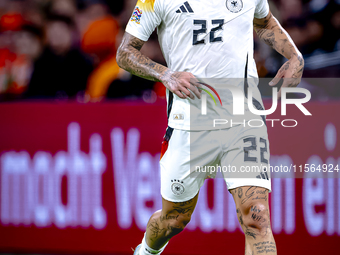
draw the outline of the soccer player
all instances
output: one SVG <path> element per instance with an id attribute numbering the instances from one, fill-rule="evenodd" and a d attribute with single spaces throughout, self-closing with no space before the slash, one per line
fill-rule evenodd
<path id="1" fill-rule="evenodd" d="M 193 165 L 206 166 L 215 164 L 224 165 L 269 165 L 269 149 L 266 125 L 252 129 L 241 124 L 226 128 L 207 127 L 207 121 L 200 121 L 200 105 L 204 79 L 247 78 L 258 77 L 253 56 L 253 28 L 259 37 L 289 60 L 280 69 L 269 85 L 276 85 L 281 78 L 293 78 L 284 80 L 283 87 L 297 86 L 301 79 L 304 63 L 302 56 L 287 33 L 269 11 L 268 0 L 138 0 L 117 54 L 117 62 L 121 68 L 146 79 L 162 82 L 167 89 L 168 117 L 168 126 L 162 146 L 161 167 L 161 194 L 163 199 L 162 208 L 151 216 L 142 243 L 136 247 L 135 254 L 161 254 L 170 239 L 181 232 L 189 222 L 197 201 L 199 190 L 208 174 L 202 178 L 196 176 L 192 170 Z M 245 234 L 245 254 L 277 254 L 276 247 L 270 225 L 268 194 L 271 190 L 270 176 L 265 172 L 248 178 L 236 178 L 231 174 L 224 175 L 227 186 L 235 201 L 238 219 Z M 142 54 L 139 50 L 157 27 L 159 42 L 168 67 L 158 64 Z M 258 110 L 264 108 L 256 86 L 253 101 Z M 228 114 L 228 98 L 220 96 L 226 105 L 224 114 Z M 213 106 L 208 101 L 208 112 L 214 114 Z M 241 87 L 240 83 L 235 82 L 235 86 Z"/>

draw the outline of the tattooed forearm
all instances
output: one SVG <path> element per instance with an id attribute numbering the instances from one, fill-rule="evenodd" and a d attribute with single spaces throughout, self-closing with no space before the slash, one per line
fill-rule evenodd
<path id="1" fill-rule="evenodd" d="M 263 19 L 254 19 L 254 28 L 259 37 L 267 44 L 273 48 L 279 53 L 288 59 L 289 59 L 295 56 L 301 56 L 301 55 L 294 43 L 286 31 L 282 27 L 277 20 L 270 12 L 267 17 Z"/>
<path id="2" fill-rule="evenodd" d="M 163 76 L 164 76 L 171 72 L 169 69 L 164 66 L 153 61 L 149 58 L 142 54 L 140 51 L 145 42 L 127 33 L 125 33 L 121 44 L 117 52 L 117 57 L 116 55 L 117 62 L 120 67 L 133 74 L 146 79 L 154 81 L 161 81 Z"/>
<path id="3" fill-rule="evenodd" d="M 296 55 L 298 60 L 299 60 L 299 65 L 295 68 L 294 73 L 292 77 L 293 78 L 297 78 L 302 76 L 302 74 L 304 67 L 304 60 L 302 56 L 298 55 Z M 295 54 L 296 53 L 292 54 L 295 55 Z"/>

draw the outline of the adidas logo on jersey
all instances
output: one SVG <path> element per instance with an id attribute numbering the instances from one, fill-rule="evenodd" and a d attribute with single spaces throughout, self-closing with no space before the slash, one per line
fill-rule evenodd
<path id="1" fill-rule="evenodd" d="M 267 172 L 268 171 L 262 172 L 261 170 L 260 175 L 257 175 L 256 178 L 261 179 L 269 180 L 269 178 Z"/>
<path id="2" fill-rule="evenodd" d="M 194 13 L 194 12 L 188 2 L 187 0 L 181 7 L 180 5 L 180 8 L 175 12 L 178 13 L 185 13 L 189 12 L 190 13 Z"/>

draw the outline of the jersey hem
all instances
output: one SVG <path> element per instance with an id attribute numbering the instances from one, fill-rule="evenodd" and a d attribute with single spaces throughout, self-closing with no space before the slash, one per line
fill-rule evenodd
<path id="1" fill-rule="evenodd" d="M 176 199 L 172 199 L 171 197 L 171 199 L 168 197 L 162 194 L 162 190 L 161 193 L 162 198 L 166 200 L 174 203 L 179 202 L 186 202 L 194 198 L 199 192 L 199 189 L 196 194 L 195 192 L 195 195 L 191 197 L 192 196 L 188 196 L 188 198 L 180 199 L 182 198 Z"/>
<path id="2" fill-rule="evenodd" d="M 254 17 L 258 19 L 262 19 L 268 16 L 269 12 L 269 8 L 264 16 L 260 15 L 258 15 L 255 13 L 254 12 Z"/>
<path id="3" fill-rule="evenodd" d="M 127 26 L 125 30 L 127 32 L 133 36 L 134 36 L 141 40 L 145 42 L 148 41 L 149 37 L 139 33 L 135 30 L 131 29 Z"/>

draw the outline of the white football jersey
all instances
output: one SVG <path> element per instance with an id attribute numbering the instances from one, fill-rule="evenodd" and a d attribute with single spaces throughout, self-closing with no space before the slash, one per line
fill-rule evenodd
<path id="1" fill-rule="evenodd" d="M 212 86 L 221 83 L 221 79 L 232 85 L 244 90 L 244 78 L 258 78 L 255 62 L 253 58 L 253 18 L 265 18 L 269 12 L 268 0 L 142 0 L 138 0 L 136 7 L 126 28 L 126 32 L 146 42 L 156 27 L 157 28 L 159 43 L 165 59 L 169 68 L 174 71 L 183 71 L 190 72 L 201 81 Z M 218 109 L 212 98 L 208 96 L 207 115 L 202 115 L 202 105 L 201 100 L 181 99 L 171 92 L 167 91 L 169 126 L 177 129 L 192 130 L 201 130 L 214 129 L 210 121 L 223 116 L 232 117 L 232 97 L 227 92 L 220 95 L 223 105 L 222 109 Z M 262 103 L 260 94 L 257 88 L 257 82 L 248 82 L 247 86 L 253 87 L 253 97 L 258 103 L 256 107 L 261 109 Z M 245 119 L 254 118 L 249 112 L 245 102 L 245 115 L 238 119 Z M 217 96 L 209 88 L 205 87 L 212 95 Z M 207 92 L 202 90 L 202 94 Z"/>

